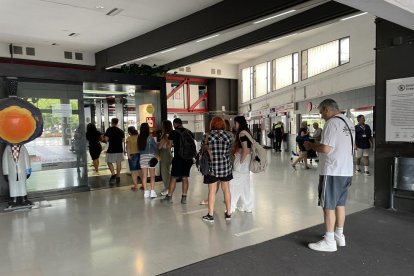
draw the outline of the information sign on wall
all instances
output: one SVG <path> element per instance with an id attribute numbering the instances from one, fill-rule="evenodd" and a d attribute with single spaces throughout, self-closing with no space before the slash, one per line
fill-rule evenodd
<path id="1" fill-rule="evenodd" d="M 414 142 L 414 77 L 409 78 L 386 80 L 386 127 L 385 125 L 386 133 L 386 141 L 403 142 Z"/>

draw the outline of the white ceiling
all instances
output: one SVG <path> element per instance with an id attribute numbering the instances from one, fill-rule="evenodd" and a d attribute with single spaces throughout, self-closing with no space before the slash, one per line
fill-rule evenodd
<path id="1" fill-rule="evenodd" d="M 405 27 L 414 30 L 414 0 L 336 0 L 336 1 L 363 11 L 366 11 L 377 16 Z"/>
<path id="2" fill-rule="evenodd" d="M 357 22 L 363 22 L 363 24 L 368 24 L 365 22 L 374 22 L 374 18 L 371 14 L 366 14 L 366 15 L 345 21 L 340 20 L 346 18 L 353 15 L 348 15 L 331 21 L 325 22 L 322 24 L 306 29 L 304 29 L 294 35 L 272 42 L 266 42 L 256 45 L 247 48 L 240 52 L 236 52 L 233 54 L 226 54 L 215 57 L 209 62 L 214 63 L 223 64 L 238 65 L 248 61 L 265 55 L 293 44 L 297 41 L 302 41 L 319 34 L 327 31 L 330 32 L 340 24 L 347 24 L 351 23 L 351 20 L 360 20 Z"/>
<path id="3" fill-rule="evenodd" d="M 219 0 L 0 0 L 0 42 L 43 45 L 55 43 L 68 49 L 96 52 L 112 46 L 150 31 L 222 1 Z M 105 15 L 114 8 L 120 8 L 124 10 L 116 16 L 110 16 Z M 69 37 L 69 33 L 80 33 L 78 37 Z M 105 7 L 99 10 L 97 6 Z"/>
<path id="4" fill-rule="evenodd" d="M 274 14 L 264 17 L 267 18 L 288 12 L 294 9 L 296 11 L 256 24 L 253 23 L 262 19 L 259 19 L 239 25 L 235 27 L 218 33 L 219 36 L 198 43 L 194 41 L 176 46 L 175 50 L 165 53 L 155 53 L 146 57 L 138 57 L 134 60 L 130 60 L 128 63 L 134 63 L 152 65 L 163 65 L 199 52 L 251 32 L 259 29 L 305 11 L 327 2 L 327 0 L 313 0 L 307 2 Z M 119 67 L 126 63 L 124 63 L 110 67 Z"/>

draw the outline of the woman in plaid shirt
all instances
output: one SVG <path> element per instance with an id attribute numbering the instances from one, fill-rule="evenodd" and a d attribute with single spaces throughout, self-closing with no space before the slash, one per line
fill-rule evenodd
<path id="1" fill-rule="evenodd" d="M 210 124 L 210 133 L 205 134 L 201 144 L 201 146 L 208 146 L 210 155 L 209 168 L 209 174 L 204 177 L 204 183 L 208 185 L 209 192 L 208 199 L 208 214 L 202 217 L 203 221 L 214 222 L 214 211 L 215 197 L 218 183 L 221 182 L 221 186 L 223 191 L 226 205 L 225 220 L 231 220 L 231 214 L 230 210 L 231 206 L 231 198 L 229 186 L 229 181 L 233 178 L 232 173 L 232 163 L 230 157 L 230 151 L 232 147 L 232 138 L 225 130 L 226 126 L 224 120 L 219 117 L 214 117 Z"/>

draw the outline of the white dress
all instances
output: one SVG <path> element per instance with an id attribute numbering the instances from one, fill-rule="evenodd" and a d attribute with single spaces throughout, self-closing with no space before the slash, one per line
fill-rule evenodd
<path id="1" fill-rule="evenodd" d="M 233 167 L 233 178 L 230 182 L 231 202 L 231 212 L 233 212 L 237 209 L 241 211 L 252 212 L 254 207 L 253 198 L 253 190 L 250 184 L 250 173 L 249 166 L 251 158 L 251 154 L 247 155 L 243 163 L 240 163 L 241 154 L 237 153 L 236 154 Z"/>
<path id="2" fill-rule="evenodd" d="M 7 145 L 4 151 L 2 159 L 3 170 L 3 174 L 8 176 L 9 183 L 10 197 L 19 197 L 27 195 L 26 186 L 26 182 L 27 174 L 31 167 L 30 162 L 29 155 L 26 148 L 22 145 L 20 149 L 19 157 L 17 162 L 15 162 L 12 153 L 12 149 L 10 145 Z"/>

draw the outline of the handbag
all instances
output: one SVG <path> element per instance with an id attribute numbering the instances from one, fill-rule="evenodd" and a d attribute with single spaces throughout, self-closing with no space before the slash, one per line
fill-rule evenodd
<path id="1" fill-rule="evenodd" d="M 148 161 L 148 165 L 151 167 L 155 167 L 158 163 L 158 159 L 155 157 L 153 157 Z M 147 142 L 149 146 L 149 150 L 150 154 L 152 152 L 151 149 L 151 145 L 150 141 L 152 141 L 149 139 L 153 139 L 153 138 L 149 136 L 147 140 Z M 154 154 L 156 154 L 156 150 L 158 149 L 155 149 L 153 153 Z"/>
<path id="2" fill-rule="evenodd" d="M 267 136 L 268 138 L 273 139 L 274 137 L 274 132 L 272 131 L 270 131 Z"/>
<path id="3" fill-rule="evenodd" d="M 155 157 L 154 157 L 150 159 L 148 163 L 149 166 L 151 167 L 155 167 L 158 163 L 158 159 Z"/>
<path id="4" fill-rule="evenodd" d="M 200 149 L 196 156 L 196 165 L 202 175 L 207 176 L 205 175 L 209 175 L 209 162 L 211 154 L 210 150 L 208 146 L 208 138 L 207 140 L 208 134 L 206 134 L 204 142 L 204 144 Z"/>

